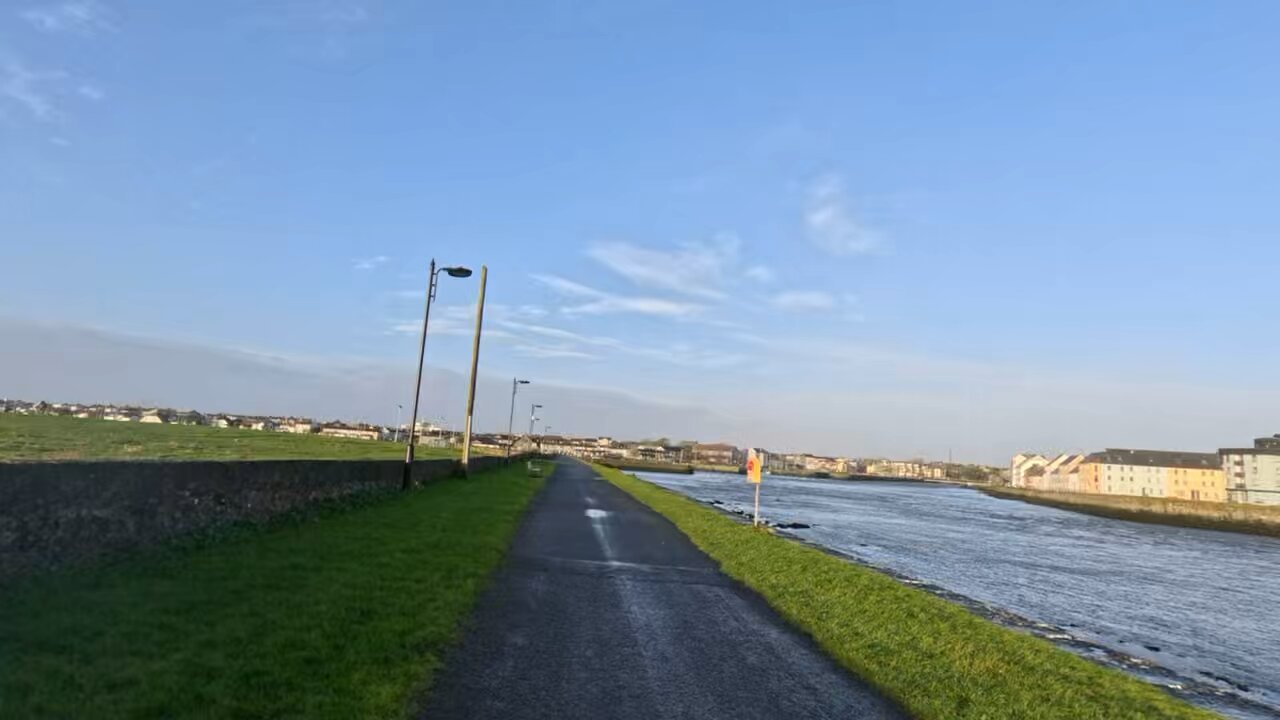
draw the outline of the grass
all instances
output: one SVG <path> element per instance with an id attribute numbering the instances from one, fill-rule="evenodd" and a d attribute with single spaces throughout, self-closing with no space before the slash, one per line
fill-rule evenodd
<path id="1" fill-rule="evenodd" d="M 163 425 L 76 418 L 63 416 L 0 414 L 0 461 L 127 459 L 247 460 L 251 459 L 392 459 L 404 456 L 404 446 L 390 442 L 201 426 Z M 418 447 L 418 457 L 453 456 L 453 450 Z"/>
<path id="2" fill-rule="evenodd" d="M 915 717 L 924 720 L 987 719 L 1215 718 L 1214 714 L 1189 705 L 1144 682 L 1084 660 L 1035 637 L 1008 630 L 930 594 L 903 585 L 888 576 L 765 531 L 751 528 L 682 496 L 612 469 L 597 467 L 603 477 L 671 520 L 730 575 L 760 593 L 782 616 L 811 635 L 837 661 L 884 692 Z"/>
<path id="3" fill-rule="evenodd" d="M 445 480 L 392 498 L 310 520 L 242 534 L 217 544 L 150 551 L 113 564 L 36 577 L 0 593 L 0 718 L 393 718 L 406 716 L 426 688 L 494 567 L 504 554 L 522 511 L 542 481 L 528 478 L 523 463 L 464 479 Z"/>

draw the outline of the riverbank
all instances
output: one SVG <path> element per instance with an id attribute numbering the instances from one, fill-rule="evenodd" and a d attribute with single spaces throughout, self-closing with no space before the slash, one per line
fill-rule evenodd
<path id="1" fill-rule="evenodd" d="M 1184 703 L 1146 683 L 1072 655 L 1042 640 L 997 626 L 931 594 L 905 586 L 889 576 L 779 536 L 754 529 L 676 493 L 607 468 L 600 474 L 672 521 L 730 575 L 757 591 L 784 617 L 810 634 L 834 659 L 899 702 L 913 716 L 924 720 L 950 718 L 1212 718 L 1212 714 Z"/>
<path id="2" fill-rule="evenodd" d="M 427 687 L 494 566 L 501 560 L 526 505 L 543 481 L 529 478 L 523 463 L 478 474 L 471 479 L 446 479 L 347 510 L 263 529 L 249 529 L 214 543 L 153 549 L 119 561 L 46 574 L 0 591 L 0 642 L 7 662 L 0 662 L 0 717 L 188 718 L 233 717 L 386 718 L 409 716 L 413 700 Z"/>
<path id="3" fill-rule="evenodd" d="M 1280 537 L 1280 506 L 1268 506 L 1232 503 L 1197 502 L 1178 499 L 1049 492 L 1019 488 L 997 487 L 978 487 L 980 491 L 997 498 L 1012 499 L 1110 518 L 1150 523 L 1255 534 Z"/>
<path id="4" fill-rule="evenodd" d="M 638 460 L 615 459 L 600 461 L 601 465 L 619 470 L 631 472 L 650 472 L 691 475 L 696 469 L 691 465 Z"/>

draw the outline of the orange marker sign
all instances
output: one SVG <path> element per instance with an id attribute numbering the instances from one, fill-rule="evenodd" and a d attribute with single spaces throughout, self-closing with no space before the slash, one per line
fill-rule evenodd
<path id="1" fill-rule="evenodd" d="M 748 449 L 748 455 L 746 465 L 746 473 L 749 482 L 758 484 L 762 482 L 762 462 L 760 456 L 754 448 Z"/>

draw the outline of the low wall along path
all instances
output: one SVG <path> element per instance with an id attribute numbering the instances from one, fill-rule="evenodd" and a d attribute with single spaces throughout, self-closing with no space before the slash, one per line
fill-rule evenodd
<path id="1" fill-rule="evenodd" d="M 99 461 L 0 463 L 0 580 L 88 559 L 113 552 L 143 547 L 186 535 L 243 522 L 260 522 L 321 502 L 368 493 L 393 492 L 401 488 L 403 462 L 398 460 L 270 460 L 262 461 Z M 414 462 L 413 477 L 417 485 L 458 474 L 462 468 L 456 459 L 433 459 Z M 483 471 L 504 462 L 503 457 L 472 457 L 471 471 Z"/>

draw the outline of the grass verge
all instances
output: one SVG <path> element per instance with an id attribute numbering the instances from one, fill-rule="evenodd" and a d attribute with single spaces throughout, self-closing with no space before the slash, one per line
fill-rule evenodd
<path id="1" fill-rule="evenodd" d="M 390 442 L 240 429 L 122 422 L 59 416 L 0 414 L 0 461 L 87 460 L 110 459 L 184 459 L 217 460 L 278 459 L 395 459 L 404 455 L 404 445 Z M 423 447 L 415 450 L 419 458 L 456 456 L 454 450 Z"/>
<path id="2" fill-rule="evenodd" d="M 937 597 L 903 585 L 889 577 L 771 533 L 740 524 L 685 497 L 620 472 L 597 466 L 602 476 L 670 520 L 721 565 L 723 571 L 757 591 L 787 620 L 806 631 L 837 661 L 884 692 L 914 716 L 923 720 L 987 719 L 1215 718 L 1214 714 L 1189 705 L 1144 682 L 1079 658 L 1042 640 L 997 626 Z"/>
<path id="3" fill-rule="evenodd" d="M 216 544 L 149 552 L 112 564 L 36 577 L 0 592 L 0 718 L 120 718 L 153 717 L 391 718 L 404 716 L 428 684 L 492 570 L 504 554 L 524 507 L 543 481 L 527 477 L 523 463 L 464 479 L 451 479 L 345 512 L 235 537 Z"/>

